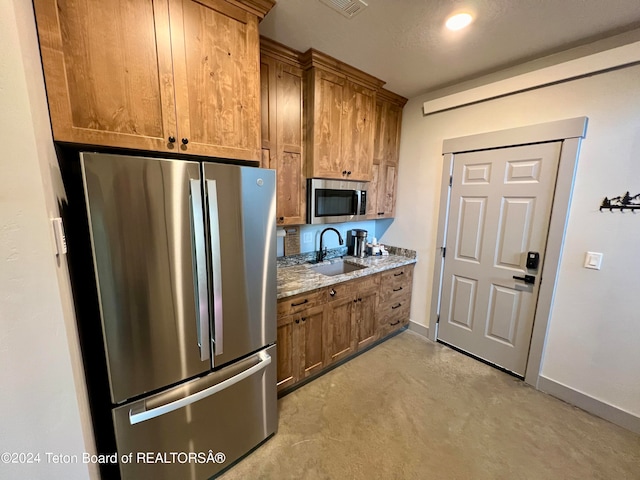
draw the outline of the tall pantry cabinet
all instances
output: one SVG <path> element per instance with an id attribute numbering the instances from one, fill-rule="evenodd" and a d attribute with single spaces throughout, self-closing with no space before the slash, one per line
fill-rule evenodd
<path id="1" fill-rule="evenodd" d="M 260 77 L 258 19 L 263 17 L 274 4 L 272 0 L 34 0 L 35 10 L 53 132 L 55 141 L 93 145 L 214 156 L 246 160 L 260 160 Z"/>
<path id="2" fill-rule="evenodd" d="M 303 73 L 298 60 L 298 52 L 266 38 L 261 38 L 261 67 L 262 135 L 262 167 L 276 169 L 277 194 L 276 219 L 277 225 L 295 225 L 304 224 L 306 220 L 306 181 L 304 175 L 303 134 Z"/>
<path id="3" fill-rule="evenodd" d="M 372 176 L 368 192 L 367 218 L 372 219 L 392 218 L 395 214 L 395 206 L 401 127 L 403 107 L 406 103 L 407 99 L 385 89 L 380 89 L 377 96 L 375 122 L 375 131 L 373 153 Z"/>

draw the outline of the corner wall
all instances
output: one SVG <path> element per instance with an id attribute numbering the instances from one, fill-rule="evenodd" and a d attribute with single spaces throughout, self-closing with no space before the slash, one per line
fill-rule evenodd
<path id="1" fill-rule="evenodd" d="M 0 452 L 40 453 L 40 462 L 31 464 L 0 463 L 0 478 L 9 480 L 61 478 L 75 480 L 98 478 L 95 466 L 81 464 L 81 453 L 93 451 L 82 369 L 79 358 L 72 304 L 65 261 L 56 261 L 49 218 L 57 215 L 57 194 L 61 189 L 49 123 L 31 2 L 20 0 L 0 0 L 2 13 L 0 19 L 0 103 L 0 142 L 3 146 L 0 159 L 0 310 Z M 47 454 L 79 455 L 79 462 L 55 464 Z"/>
<path id="2" fill-rule="evenodd" d="M 425 95 L 410 99 L 404 110 L 400 157 L 396 219 L 382 238 L 382 242 L 418 250 L 411 315 L 413 321 L 428 327 L 434 258 L 439 252 L 436 242 L 442 160 L 442 143 L 444 139 L 582 116 L 589 117 L 588 133 L 582 144 L 562 262 L 543 360 L 542 374 L 550 380 L 640 418 L 640 297 L 637 293 L 637 273 L 640 269 L 640 216 L 629 213 L 600 213 L 598 208 L 602 198 L 620 195 L 629 190 L 632 195 L 640 192 L 640 65 L 618 70 L 424 117 L 421 104 L 429 97 Z M 587 270 L 582 267 L 586 251 L 604 252 L 602 271 Z"/>

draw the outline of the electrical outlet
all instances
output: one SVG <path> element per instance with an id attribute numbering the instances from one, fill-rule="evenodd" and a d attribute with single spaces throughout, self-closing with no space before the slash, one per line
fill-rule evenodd
<path id="1" fill-rule="evenodd" d="M 304 233 L 303 236 L 303 243 L 311 243 L 312 241 L 312 234 L 310 233 Z"/>

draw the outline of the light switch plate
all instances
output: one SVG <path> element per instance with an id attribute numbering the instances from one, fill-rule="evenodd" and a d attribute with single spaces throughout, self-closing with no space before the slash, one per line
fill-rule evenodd
<path id="1" fill-rule="evenodd" d="M 584 266 L 586 268 L 600 270 L 601 268 L 603 254 L 598 252 L 587 252 L 585 257 L 585 261 Z"/>
<path id="2" fill-rule="evenodd" d="M 303 234 L 303 243 L 311 243 L 312 241 L 312 234 L 308 232 Z"/>

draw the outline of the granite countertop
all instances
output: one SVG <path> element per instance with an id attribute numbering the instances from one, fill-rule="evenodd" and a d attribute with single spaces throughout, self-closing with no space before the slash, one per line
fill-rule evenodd
<path id="1" fill-rule="evenodd" d="M 399 249 L 399 252 L 385 256 L 371 256 L 363 258 L 348 256 L 329 259 L 315 265 L 307 263 L 301 263 L 289 266 L 277 266 L 277 298 L 279 299 L 362 277 L 416 262 L 415 252 Z M 340 261 L 365 266 L 366 268 L 343 274 L 328 276 L 315 272 L 312 267 L 319 265 L 335 263 Z"/>

